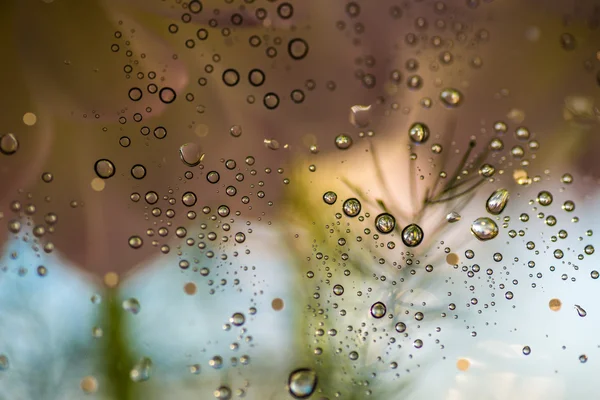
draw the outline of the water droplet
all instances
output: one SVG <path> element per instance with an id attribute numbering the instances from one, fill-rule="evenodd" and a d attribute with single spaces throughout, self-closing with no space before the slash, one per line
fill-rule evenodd
<path id="1" fill-rule="evenodd" d="M 551 204 L 553 200 L 553 197 L 551 193 L 547 191 L 542 191 L 538 193 L 537 199 L 536 199 L 539 204 L 543 206 L 547 206 Z"/>
<path id="2" fill-rule="evenodd" d="M 386 313 L 386 305 L 381 302 L 376 302 L 371 306 L 370 310 L 371 314 L 373 317 L 378 319 L 384 317 Z"/>
<path id="3" fill-rule="evenodd" d="M 123 309 L 135 315 L 139 313 L 141 309 L 141 306 L 138 300 L 134 298 L 130 298 L 128 299 L 123 301 L 122 305 Z"/>
<path id="4" fill-rule="evenodd" d="M 194 365 L 190 365 L 189 368 L 190 373 L 196 375 L 200 374 L 201 370 L 201 366 L 198 364 L 192 364 Z"/>
<path id="5" fill-rule="evenodd" d="M 494 215 L 498 215 L 502 213 L 508 202 L 509 198 L 509 194 L 508 190 L 504 189 L 498 189 L 492 193 L 488 199 L 486 203 L 486 209 L 490 214 Z"/>
<path id="6" fill-rule="evenodd" d="M 344 288 L 342 285 L 338 284 L 335 284 L 333 288 L 333 293 L 337 296 L 341 296 L 344 292 Z"/>
<path id="7" fill-rule="evenodd" d="M 291 58 L 295 60 L 300 60 L 306 57 L 308 53 L 309 49 L 308 43 L 304 40 L 300 38 L 296 38 L 289 41 L 288 46 L 288 52 Z"/>
<path id="8" fill-rule="evenodd" d="M 514 297 L 514 295 L 512 291 L 507 291 L 505 294 L 505 298 L 509 300 L 512 300 Z"/>
<path id="9" fill-rule="evenodd" d="M 359 357 L 359 356 L 358 352 L 354 351 L 351 351 L 349 354 L 349 359 L 353 361 L 357 360 Z"/>
<path id="10" fill-rule="evenodd" d="M 357 128 L 363 128 L 368 126 L 370 122 L 371 118 L 371 105 L 367 106 L 359 105 L 355 105 L 351 107 L 350 118 L 350 123 Z"/>
<path id="11" fill-rule="evenodd" d="M 531 352 L 531 348 L 528 346 L 524 346 L 522 350 L 523 354 L 525 355 L 529 355 Z"/>
<path id="12" fill-rule="evenodd" d="M 337 148 L 341 150 L 345 150 L 351 147 L 353 143 L 352 138 L 349 136 L 345 134 L 341 134 L 335 137 L 335 144 Z"/>
<path id="13" fill-rule="evenodd" d="M 187 165 L 191 167 L 198 165 L 202 160 L 204 156 L 199 145 L 195 143 L 186 143 L 181 146 L 179 150 L 180 157 L 183 162 Z"/>
<path id="14" fill-rule="evenodd" d="M 227 69 L 223 72 L 222 76 L 222 79 L 225 84 L 226 85 L 231 87 L 236 86 L 240 79 L 240 76 L 238 72 L 234 69 Z"/>
<path id="15" fill-rule="evenodd" d="M 446 219 L 448 223 L 454 223 L 460 221 L 461 217 L 461 216 L 458 212 L 452 211 L 446 215 Z"/>
<path id="16" fill-rule="evenodd" d="M 146 175 L 146 169 L 142 164 L 137 164 L 132 167 L 131 171 L 131 175 L 136 179 L 143 179 Z"/>
<path id="17" fill-rule="evenodd" d="M 168 87 L 163 87 L 159 92 L 159 97 L 162 102 L 166 104 L 169 104 L 175 101 L 176 97 L 176 93 L 172 88 Z"/>
<path id="18" fill-rule="evenodd" d="M 409 129 L 409 137 L 412 142 L 419 144 L 425 143 L 428 140 L 430 133 L 428 126 L 423 123 L 417 122 L 413 123 Z"/>
<path id="19" fill-rule="evenodd" d="M 232 393 L 230 388 L 226 386 L 222 386 L 215 390 L 213 394 L 216 399 L 221 400 L 230 400 L 232 396 Z"/>
<path id="20" fill-rule="evenodd" d="M 302 368 L 290 373 L 288 380 L 288 388 L 291 395 L 297 399 L 304 399 L 310 397 L 314 392 L 318 383 L 317 374 L 312 369 Z"/>
<path id="21" fill-rule="evenodd" d="M 395 218 L 391 214 L 387 213 L 382 213 L 376 217 L 375 224 L 377 230 L 383 234 L 387 234 L 393 231 L 396 225 Z"/>
<path id="22" fill-rule="evenodd" d="M 579 305 L 574 305 L 574 309 L 575 308 L 577 312 L 580 317 L 584 317 L 587 316 L 587 312 Z"/>
<path id="23" fill-rule="evenodd" d="M 528 128 L 521 126 L 522 127 L 518 127 L 515 131 L 515 137 L 519 140 L 528 140 L 530 137 L 530 132 Z"/>
<path id="24" fill-rule="evenodd" d="M 137 87 L 134 87 L 130 89 L 128 93 L 129 98 L 133 101 L 138 101 L 142 98 L 143 94 L 142 90 L 141 89 Z"/>
<path id="25" fill-rule="evenodd" d="M 280 102 L 278 95 L 276 93 L 270 92 L 265 95 L 263 99 L 263 103 L 266 108 L 270 110 L 277 108 Z"/>
<path id="26" fill-rule="evenodd" d="M 355 198 L 351 198 L 346 200 L 343 204 L 343 211 L 346 216 L 350 217 L 354 217 L 358 215 L 360 213 L 361 209 L 361 204 L 359 200 Z"/>
<path id="27" fill-rule="evenodd" d="M 130 377 L 132 381 L 137 382 L 141 382 L 149 380 L 151 375 L 152 362 L 150 358 L 146 357 L 142 357 L 130 372 Z"/>
<path id="28" fill-rule="evenodd" d="M 138 236 L 132 236 L 128 239 L 128 243 L 131 248 L 136 249 L 140 248 L 143 244 L 143 240 Z"/>
<path id="29" fill-rule="evenodd" d="M 94 169 L 99 178 L 107 179 L 115 175 L 116 169 L 114 165 L 110 160 L 106 159 L 100 159 L 95 162 Z"/>
<path id="30" fill-rule="evenodd" d="M 493 239 L 497 236 L 499 231 L 498 227 L 494 221 L 486 217 L 482 217 L 477 219 L 472 223 L 471 227 L 471 231 L 479 241 L 485 241 Z"/>
<path id="31" fill-rule="evenodd" d="M 237 312 L 232 315 L 229 320 L 232 325 L 237 326 L 242 326 L 245 322 L 245 318 L 244 314 Z"/>
<path id="32" fill-rule="evenodd" d="M 462 101 L 463 97 L 462 93 L 456 89 L 451 88 L 447 88 L 442 90 L 440 94 L 440 99 L 444 105 L 451 108 L 459 106 Z"/>
<path id="33" fill-rule="evenodd" d="M 182 197 L 182 201 L 185 206 L 190 207 L 195 205 L 197 201 L 197 197 L 196 197 L 195 193 L 191 192 L 185 192 Z"/>
<path id="34" fill-rule="evenodd" d="M 218 172 L 216 171 L 212 171 L 207 174 L 207 181 L 213 184 L 218 183 L 220 179 L 220 176 Z"/>
<path id="35" fill-rule="evenodd" d="M 579 356 L 579 361 L 582 363 L 586 363 L 588 359 L 587 355 L 583 354 Z"/>
<path id="36" fill-rule="evenodd" d="M 406 328 L 407 328 L 406 324 L 402 322 L 399 322 L 395 324 L 395 330 L 399 333 L 401 333 L 405 332 Z"/>
<path id="37" fill-rule="evenodd" d="M 10 155 L 15 153 L 19 147 L 19 143 L 16 137 L 13 133 L 10 133 L 0 136 L 0 152 L 6 155 Z"/>
<path id="38" fill-rule="evenodd" d="M 332 191 L 327 191 L 329 192 L 324 193 L 323 197 L 323 201 L 327 204 L 332 205 L 337 201 L 337 195 L 336 193 Z"/>
<path id="39" fill-rule="evenodd" d="M 264 142 L 263 140 L 265 147 L 266 147 L 271 150 L 278 150 L 280 147 L 280 145 L 278 141 L 274 139 L 264 139 Z"/>
<path id="40" fill-rule="evenodd" d="M 415 247 L 419 245 L 422 241 L 424 237 L 424 234 L 420 226 L 416 224 L 410 224 L 404 228 L 402 232 L 402 240 L 405 245 L 409 247 Z"/>

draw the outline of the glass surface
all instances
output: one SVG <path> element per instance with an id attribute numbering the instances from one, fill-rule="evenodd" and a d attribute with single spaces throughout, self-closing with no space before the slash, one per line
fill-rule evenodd
<path id="1" fill-rule="evenodd" d="M 5 0 L 0 2 L 1 80 L 0 131 L 0 400 L 82 399 L 121 400 L 251 399 L 560 400 L 596 398 L 600 353 L 599 261 L 594 249 L 600 226 L 600 158 L 600 4 L 590 0 L 402 0 Z"/>

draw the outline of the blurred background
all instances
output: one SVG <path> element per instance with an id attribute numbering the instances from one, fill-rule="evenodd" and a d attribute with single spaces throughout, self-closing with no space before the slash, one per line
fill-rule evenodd
<path id="1" fill-rule="evenodd" d="M 0 3 L 0 25 L 3 56 L 0 133 L 0 399 L 370 399 L 596 399 L 594 379 L 598 372 L 598 267 L 596 246 L 599 166 L 596 155 L 600 128 L 600 4 L 593 1 L 457 1 L 113 0 L 7 0 Z"/>

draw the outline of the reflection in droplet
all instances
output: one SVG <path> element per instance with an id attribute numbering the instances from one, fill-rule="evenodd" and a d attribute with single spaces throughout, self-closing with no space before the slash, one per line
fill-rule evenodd
<path id="1" fill-rule="evenodd" d="M 123 301 L 122 306 L 124 310 L 129 312 L 135 315 L 139 313 L 141 309 L 141 306 L 138 300 L 134 298 L 130 298 Z"/>
<path id="2" fill-rule="evenodd" d="M 376 302 L 371 306 L 370 311 L 371 315 L 375 318 L 379 319 L 385 316 L 387 310 L 385 305 L 381 302 Z"/>
<path id="3" fill-rule="evenodd" d="M 492 193 L 488 199 L 486 203 L 486 209 L 490 214 L 494 215 L 498 215 L 502 213 L 508 202 L 509 198 L 509 194 L 508 190 L 504 189 L 498 189 Z"/>
<path id="4" fill-rule="evenodd" d="M 146 381 L 150 379 L 151 373 L 152 363 L 151 359 L 147 357 L 143 357 L 134 367 L 130 372 L 130 377 L 132 381 L 137 382 L 141 382 Z"/>
<path id="5" fill-rule="evenodd" d="M 393 231 L 395 227 L 396 223 L 395 218 L 391 214 L 387 213 L 382 213 L 376 217 L 375 224 L 376 228 L 380 233 L 387 234 Z"/>
<path id="6" fill-rule="evenodd" d="M 6 155 L 10 155 L 15 153 L 19 147 L 19 143 L 17 139 L 13 133 L 10 133 L 0 136 L 0 152 Z"/>
<path id="7" fill-rule="evenodd" d="M 115 175 L 116 170 L 114 164 L 110 160 L 106 159 L 100 159 L 95 162 L 94 169 L 99 178 L 107 179 Z"/>
<path id="8" fill-rule="evenodd" d="M 361 204 L 359 200 L 355 198 L 351 198 L 346 200 L 343 204 L 343 208 L 344 214 L 348 216 L 349 217 L 354 217 L 358 215 L 360 213 L 361 209 Z"/>
<path id="9" fill-rule="evenodd" d="M 481 241 L 485 241 L 493 239 L 497 236 L 499 232 L 498 227 L 494 221 L 486 217 L 482 217 L 477 219 L 472 223 L 471 227 L 471 231 L 477 239 Z"/>
<path id="10" fill-rule="evenodd" d="M 405 227 L 402 232 L 402 240 L 405 245 L 409 247 L 415 247 L 419 245 L 422 241 L 424 237 L 424 234 L 420 226 L 416 224 L 410 224 Z"/>
<path id="11" fill-rule="evenodd" d="M 335 144 L 337 148 L 341 150 L 345 150 L 351 147 L 353 142 L 351 137 L 347 135 L 343 134 L 341 134 L 335 137 Z"/>
<path id="12" fill-rule="evenodd" d="M 337 200 L 337 195 L 335 192 L 331 191 L 327 191 L 323 196 L 323 199 L 326 204 L 333 205 Z"/>
<path id="13" fill-rule="evenodd" d="M 587 316 L 587 313 L 585 309 L 584 309 L 579 305 L 574 305 L 574 309 L 575 308 L 577 312 L 580 317 L 584 317 Z"/>
<path id="14" fill-rule="evenodd" d="M 456 89 L 450 88 L 446 88 L 441 91 L 440 95 L 440 99 L 444 105 L 451 108 L 459 106 L 462 101 L 463 96 L 461 92 Z"/>
<path id="15" fill-rule="evenodd" d="M 311 369 L 303 368 L 302 369 L 298 369 L 290 373 L 288 381 L 288 388 L 291 395 L 297 399 L 304 399 L 310 397 L 315 391 L 318 381 L 316 372 Z"/>
<path id="16" fill-rule="evenodd" d="M 186 143 L 181 146 L 179 150 L 180 157 L 183 162 L 187 165 L 191 167 L 198 165 L 202 160 L 204 156 L 199 145 L 195 143 Z"/>
<path id="17" fill-rule="evenodd" d="M 428 126 L 421 122 L 413 123 L 409 129 L 409 137 L 412 142 L 419 144 L 425 143 L 428 140 L 430 133 Z"/>

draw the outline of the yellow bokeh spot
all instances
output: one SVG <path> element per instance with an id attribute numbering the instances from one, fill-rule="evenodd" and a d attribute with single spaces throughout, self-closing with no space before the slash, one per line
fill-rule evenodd
<path id="1" fill-rule="evenodd" d="M 196 293 L 197 289 L 197 288 L 196 284 L 192 282 L 189 282 L 184 285 L 184 292 L 189 295 L 193 295 Z"/>
<path id="2" fill-rule="evenodd" d="M 94 393 L 97 391 L 98 387 L 98 383 L 95 377 L 91 376 L 86 376 L 81 380 L 80 385 L 82 391 L 88 394 Z"/>
<path id="3" fill-rule="evenodd" d="M 117 273 L 113 272 L 108 272 L 104 277 L 104 282 L 107 287 L 112 288 L 116 287 L 118 285 L 119 281 L 119 277 Z"/>
<path id="4" fill-rule="evenodd" d="M 282 310 L 284 307 L 284 301 L 280 298 L 277 298 L 273 299 L 271 304 L 273 309 L 273 310 L 278 311 Z"/>
<path id="5" fill-rule="evenodd" d="M 97 192 L 104 190 L 106 184 L 104 179 L 99 178 L 97 177 L 91 180 L 91 186 L 94 191 L 99 191 Z"/>
<path id="6" fill-rule="evenodd" d="M 455 253 L 449 253 L 446 257 L 446 262 L 450 265 L 458 265 L 460 261 L 460 260 L 459 256 Z"/>
<path id="7" fill-rule="evenodd" d="M 462 371 L 466 371 L 468 370 L 470 366 L 470 362 L 468 359 L 464 358 L 460 358 L 459 360 L 458 358 L 456 365 L 458 370 Z"/>
<path id="8" fill-rule="evenodd" d="M 26 125 L 31 126 L 35 125 L 37 121 L 37 117 L 34 113 L 28 112 L 23 115 L 23 121 Z"/>
<path id="9" fill-rule="evenodd" d="M 561 300 L 557 298 L 554 298 L 549 301 L 549 307 L 552 311 L 556 311 L 555 312 L 560 310 L 562 306 L 562 304 Z"/>

